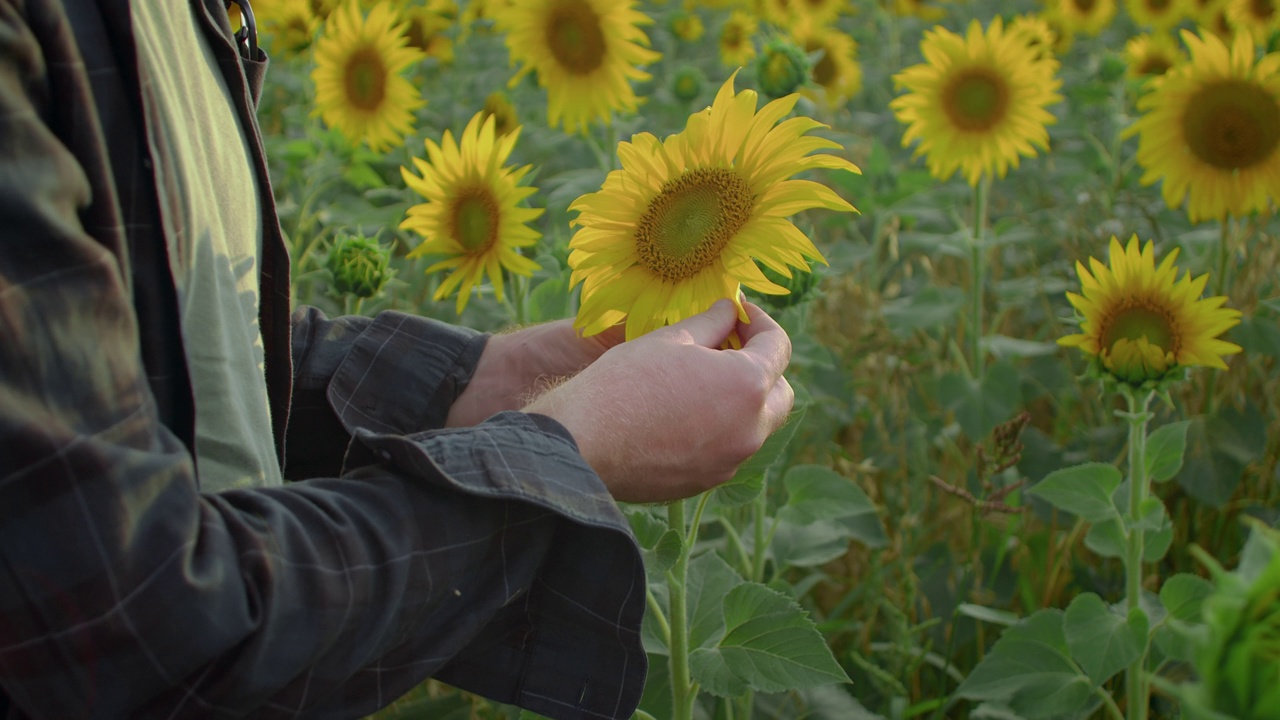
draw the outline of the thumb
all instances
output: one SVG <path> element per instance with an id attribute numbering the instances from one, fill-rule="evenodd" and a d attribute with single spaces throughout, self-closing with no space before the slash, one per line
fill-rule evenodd
<path id="1" fill-rule="evenodd" d="M 709 348 L 721 348 L 729 335 L 737 326 L 737 311 L 735 306 L 729 299 L 719 299 L 708 310 L 685 319 L 673 325 L 669 326 L 669 330 L 682 331 L 688 334 L 694 343 Z"/>

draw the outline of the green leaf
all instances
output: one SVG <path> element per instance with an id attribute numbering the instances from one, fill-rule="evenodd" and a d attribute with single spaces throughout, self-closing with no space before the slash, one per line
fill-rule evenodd
<path id="1" fill-rule="evenodd" d="M 1085 539 L 1085 546 L 1101 557 L 1117 558 L 1122 559 L 1126 554 L 1126 542 L 1122 524 L 1119 518 L 1115 517 L 1090 527 Z"/>
<path id="2" fill-rule="evenodd" d="M 1214 586 L 1208 581 L 1198 576 L 1187 573 L 1178 573 L 1165 580 L 1159 592 L 1160 600 L 1171 617 L 1186 622 L 1195 623 L 1200 621 L 1201 609 L 1204 600 L 1214 592 Z"/>
<path id="3" fill-rule="evenodd" d="M 567 317 L 569 313 L 569 301 L 571 296 L 567 287 L 568 276 L 562 273 L 545 279 L 532 289 L 528 297 L 526 307 L 528 314 L 528 321 L 532 323 L 546 322 Z"/>
<path id="4" fill-rule="evenodd" d="M 1191 423 L 1190 421 L 1182 421 L 1163 426 L 1154 431 L 1147 439 L 1145 466 L 1147 477 L 1156 482 L 1165 482 L 1176 476 L 1182 466 L 1186 445 L 1187 431 Z"/>
<path id="5" fill-rule="evenodd" d="M 789 496 L 786 505 L 778 511 L 778 519 L 802 525 L 834 521 L 868 547 L 877 548 L 887 543 L 887 536 L 881 523 L 875 505 L 862 489 L 850 479 L 826 467 L 817 465 L 801 465 L 789 469 L 782 480 Z"/>
<path id="6" fill-rule="evenodd" d="M 975 668 L 956 691 L 957 696 L 970 699 L 1003 702 L 1018 716 L 1030 720 L 1059 716 L 1073 713 L 1087 706 L 1092 695 L 1093 684 L 1072 661 L 1064 632 L 1063 612 L 1055 609 L 1046 609 L 1033 614 L 1019 624 L 1004 631 L 992 649 Z"/>
<path id="7" fill-rule="evenodd" d="M 641 510 L 628 513 L 628 519 L 642 552 L 647 574 L 651 577 L 658 577 L 673 566 L 682 549 L 682 539 L 677 531 L 669 528 L 664 521 L 646 511 Z"/>
<path id="8" fill-rule="evenodd" d="M 707 552 L 689 561 L 686 589 L 689 625 L 689 648 L 715 646 L 722 638 L 725 630 L 723 605 L 727 594 L 744 581 L 739 574 L 714 552 Z"/>
<path id="9" fill-rule="evenodd" d="M 732 479 L 722 485 L 714 491 L 714 499 L 723 506 L 737 506 L 753 501 L 762 491 L 766 473 L 781 461 L 786 448 L 795 434 L 806 413 L 806 406 L 798 406 L 791 414 L 784 425 L 770 436 L 763 444 L 761 448 L 740 466 Z"/>
<path id="10" fill-rule="evenodd" d="M 1139 610 L 1131 621 L 1113 611 L 1096 594 L 1088 593 L 1077 596 L 1071 603 L 1064 614 L 1064 631 L 1072 656 L 1087 673 L 1096 687 L 1140 657 L 1147 638 L 1147 616 Z"/>
<path id="11" fill-rule="evenodd" d="M 385 183 L 382 178 L 372 167 L 365 163 L 361 162 L 357 162 L 350 166 L 348 170 L 344 173 L 344 179 L 355 188 L 360 189 L 378 188 L 384 186 Z"/>
<path id="12" fill-rule="evenodd" d="M 1027 491 L 1044 499 L 1060 509 L 1068 511 L 1092 523 L 1101 523 L 1118 515 L 1110 497 L 1122 480 L 1121 472 L 1113 465 L 1102 463 L 1088 463 L 1055 471 Z"/>
<path id="13" fill-rule="evenodd" d="M 689 654 L 689 668 L 691 678 L 700 685 L 702 690 L 718 697 L 734 698 L 743 696 L 751 689 L 749 685 L 730 670 L 723 656 L 717 649 L 697 648 Z"/>
<path id="14" fill-rule="evenodd" d="M 778 692 L 833 683 L 849 682 L 847 675 L 835 660 L 823 637 L 805 611 L 790 597 L 757 583 L 745 583 L 731 590 L 723 602 L 726 633 L 716 650 L 730 671 L 753 689 L 764 692 Z"/>

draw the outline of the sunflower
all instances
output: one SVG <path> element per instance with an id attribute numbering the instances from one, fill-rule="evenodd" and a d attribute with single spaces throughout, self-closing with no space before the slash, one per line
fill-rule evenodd
<path id="1" fill-rule="evenodd" d="M 506 42 L 513 63 L 524 64 L 509 83 L 512 88 L 528 73 L 536 71 L 539 84 L 548 89 L 548 124 L 554 128 L 563 122 L 566 133 L 584 131 L 593 119 L 609 124 L 612 111 L 633 112 L 640 103 L 629 81 L 645 81 L 651 76 L 637 67 L 658 61 L 660 54 L 648 49 L 649 41 L 641 26 L 652 21 L 634 8 L 634 0 L 522 0 L 513 4 L 497 17 L 499 27 L 507 32 Z"/>
<path id="2" fill-rule="evenodd" d="M 757 262 L 789 279 L 792 267 L 808 270 L 808 260 L 825 262 L 813 243 L 785 218 L 810 207 L 855 212 L 855 208 L 820 183 L 788 178 L 807 169 L 822 168 L 860 172 L 844 158 L 810 152 L 841 147 L 835 142 L 805 134 L 824 125 L 804 116 L 781 121 L 799 100 L 795 94 L 770 102 L 756 113 L 757 93 L 749 90 L 734 93 L 734 74 L 723 84 L 710 107 L 690 116 L 684 131 L 662 140 L 643 132 L 617 145 L 622 168 L 609 174 L 600 191 L 579 197 L 569 208 L 579 214 L 571 223 L 580 228 L 570 242 L 571 287 L 582 283 L 581 305 L 575 325 L 587 336 L 599 333 L 625 319 L 628 340 L 705 310 L 722 297 L 738 302 L 739 284 L 765 294 L 785 294 L 788 290 L 766 279 Z"/>
<path id="3" fill-rule="evenodd" d="M 813 65 L 811 72 L 812 81 L 819 89 L 805 88 L 802 92 L 812 98 L 822 97 L 829 108 L 834 109 L 842 105 L 861 90 L 863 78 L 861 67 L 857 60 L 857 42 L 849 35 L 830 27 L 816 27 L 806 23 L 798 26 L 793 32 L 794 39 L 808 54 L 821 53 L 820 57 Z"/>
<path id="4" fill-rule="evenodd" d="M 1022 37 L 1006 34 L 998 16 L 984 33 L 978 21 L 973 21 L 964 37 L 938 26 L 926 31 L 920 47 L 928 62 L 907 68 L 893 77 L 896 85 L 909 91 L 889 103 L 899 121 L 908 125 L 902 140 L 904 147 L 919 139 L 915 155 L 925 154 L 931 174 L 945 181 L 959 168 L 972 186 L 985 174 L 1003 177 L 1010 166 L 1017 167 L 1021 155 L 1034 157 L 1037 148 L 1048 149 L 1047 125 L 1055 119 L 1044 107 L 1062 99 L 1056 92 L 1061 82 L 1054 76 L 1059 63 L 1051 58 L 1038 59 Z"/>
<path id="5" fill-rule="evenodd" d="M 494 117 L 496 136 L 500 138 L 516 131 L 520 128 L 516 109 L 506 94 L 500 91 L 494 91 L 487 96 L 481 112 L 486 119 L 490 116 Z"/>
<path id="6" fill-rule="evenodd" d="M 453 20 L 440 14 L 428 6 L 412 6 L 403 10 L 406 23 L 405 35 L 409 46 L 421 51 L 425 56 L 435 58 L 443 64 L 451 64 L 454 59 L 454 43 L 446 33 L 453 24 Z"/>
<path id="7" fill-rule="evenodd" d="M 309 4 L 284 0 L 258 0 L 252 4 L 254 16 L 260 35 L 272 52 L 279 52 L 283 55 L 294 55 L 305 51 L 313 42 L 321 20 L 313 12 Z"/>
<path id="8" fill-rule="evenodd" d="M 1280 29 L 1280 8 L 1275 0 L 1229 0 L 1225 6 L 1228 19 L 1236 29 L 1251 32 L 1256 43 L 1265 44 L 1272 32 Z"/>
<path id="9" fill-rule="evenodd" d="M 1064 30 L 1069 33 L 1096 36 L 1111 23 L 1117 11 L 1116 0 L 1050 0 L 1050 13 L 1054 15 Z"/>
<path id="10" fill-rule="evenodd" d="M 1135 36 L 1126 43 L 1125 54 L 1128 65 L 1128 76 L 1138 80 L 1143 80 L 1163 75 L 1171 68 L 1185 60 L 1185 54 L 1172 36 L 1165 33 L 1155 33 L 1155 34 Z"/>
<path id="11" fill-rule="evenodd" d="M 1039 15 L 1017 15 L 1009 24 L 1006 29 L 1006 33 L 1011 36 L 1020 37 L 1031 50 L 1037 59 L 1053 57 L 1056 52 L 1061 38 L 1047 20 Z"/>
<path id="12" fill-rule="evenodd" d="M 836 22 L 842 13 L 847 9 L 849 4 L 847 0 L 792 0 L 792 10 L 796 24 L 805 24 L 815 28 L 829 26 Z M 795 29 L 794 23 L 791 29 Z"/>
<path id="13" fill-rule="evenodd" d="M 691 11 L 678 11 L 669 19 L 669 27 L 674 35 L 684 42 L 693 43 L 701 39 L 705 33 L 705 27 L 699 14 Z"/>
<path id="14" fill-rule="evenodd" d="M 1126 8 L 1130 16 L 1137 25 L 1162 31 L 1168 30 L 1179 23 L 1188 14 L 1189 10 L 1185 0 L 1125 0 Z"/>
<path id="15" fill-rule="evenodd" d="M 933 4 L 931 0 L 892 0 L 893 11 L 900 16 L 909 17 L 916 17 L 928 22 L 936 22 L 944 18 L 947 13 L 945 9 Z"/>
<path id="16" fill-rule="evenodd" d="M 722 26 L 719 38 L 719 51 L 722 64 L 728 67 L 738 68 L 746 64 L 756 55 L 753 39 L 759 28 L 758 20 L 752 15 L 740 10 L 734 10 Z"/>
<path id="17" fill-rule="evenodd" d="M 367 17 L 361 17 L 357 0 L 349 0 L 329 17 L 324 35 L 317 41 L 315 51 L 316 66 L 312 73 L 316 88 L 316 110 L 330 127 L 335 127 L 354 142 L 366 141 L 374 151 L 380 151 L 396 143 L 412 130 L 413 111 L 425 104 L 411 84 L 398 74 L 421 58 L 421 52 L 406 46 L 405 23 L 398 23 L 390 2 L 381 2 L 373 6 Z"/>
<path id="18" fill-rule="evenodd" d="M 1191 221 L 1264 211 L 1272 199 L 1280 198 L 1280 54 L 1272 54 L 1256 61 L 1254 44 L 1249 33 L 1237 33 L 1230 49 L 1211 32 L 1203 32 L 1200 38 L 1185 30 L 1181 36 L 1190 53 L 1190 61 L 1171 69 L 1136 105 L 1144 114 L 1125 133 L 1140 135 L 1137 159 L 1145 171 L 1141 182 L 1149 185 L 1163 179 L 1163 196 L 1169 207 L 1176 207 L 1186 200 Z"/>
<path id="19" fill-rule="evenodd" d="M 1224 356 L 1241 352 L 1241 347 L 1217 338 L 1240 321 L 1241 312 L 1222 307 L 1228 298 L 1220 296 L 1200 299 L 1209 275 L 1193 279 L 1188 271 L 1180 281 L 1174 262 L 1179 252 L 1175 249 L 1156 268 L 1153 244 L 1149 241 L 1140 249 L 1136 234 L 1124 249 L 1113 235 L 1110 244 L 1110 268 L 1091 257 L 1089 270 L 1081 263 L 1076 263 L 1083 294 L 1067 293 L 1068 299 L 1082 317 L 1081 332 L 1058 339 L 1060 345 L 1076 347 L 1095 357 L 1104 370 L 1120 380 L 1136 386 L 1149 381 L 1159 382 L 1175 370 L 1186 367 L 1203 366 L 1225 369 Z"/>
<path id="20" fill-rule="evenodd" d="M 447 129 L 439 146 L 427 138 L 425 145 L 430 162 L 413 159 L 421 178 L 402 167 L 401 172 L 407 186 L 428 200 L 410 208 L 400 227 L 420 234 L 425 240 L 407 255 L 411 259 L 434 253 L 450 256 L 426 268 L 427 275 L 440 270 L 454 270 L 435 291 L 434 300 L 441 300 L 458 290 L 456 312 L 463 312 L 474 286 L 477 290 L 486 273 L 492 282 L 496 298 L 503 300 L 503 270 L 529 277 L 539 266 L 516 250 L 536 244 L 540 233 L 524 224 L 540 216 L 544 210 L 517 206 L 521 201 L 536 192 L 536 188 L 518 185 L 532 166 L 513 168 L 504 165 L 519 135 L 519 128 L 501 138 L 496 136 L 494 118 L 481 112 L 471 118 L 457 143 Z"/>

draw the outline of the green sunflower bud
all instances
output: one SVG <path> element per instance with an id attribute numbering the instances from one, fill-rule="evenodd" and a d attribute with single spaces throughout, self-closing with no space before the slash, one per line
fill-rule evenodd
<path id="1" fill-rule="evenodd" d="M 761 91 L 771 98 L 778 98 L 795 92 L 808 80 L 811 62 L 803 49 L 784 38 L 778 37 L 767 42 L 755 62 L 755 71 Z"/>
<path id="2" fill-rule="evenodd" d="M 335 240 L 327 258 L 326 266 L 333 279 L 331 288 L 334 295 L 339 296 L 351 295 L 360 298 L 369 298 L 378 295 L 396 272 L 389 268 L 390 252 L 379 245 L 375 238 L 367 238 L 362 235 L 341 236 Z"/>
<path id="3" fill-rule="evenodd" d="M 669 28 L 676 37 L 685 42 L 691 43 L 696 42 L 702 38 L 705 32 L 705 27 L 699 15 L 688 11 L 679 11 L 672 15 L 669 21 Z"/>
<path id="4" fill-rule="evenodd" d="M 700 96 L 703 90 L 706 80 L 705 76 L 698 68 L 691 66 L 686 66 L 679 69 L 674 75 L 672 80 L 671 89 L 674 96 L 682 102 L 692 102 Z"/>
<path id="5" fill-rule="evenodd" d="M 1110 83 L 1115 81 L 1124 76 L 1128 67 L 1123 57 L 1114 53 L 1106 53 L 1100 64 L 1098 73 L 1101 80 L 1106 83 Z"/>
<path id="6" fill-rule="evenodd" d="M 778 310 L 802 304 L 819 296 L 818 287 L 820 278 L 812 269 L 792 268 L 789 278 L 762 264 L 758 264 L 764 275 L 768 280 L 789 290 L 789 294 L 779 295 L 770 295 L 760 294 L 758 299 L 753 296 L 753 301 L 761 302 L 773 310 Z"/>
<path id="7" fill-rule="evenodd" d="M 1253 553 L 1247 548 L 1239 570 L 1233 573 L 1216 572 L 1217 590 L 1205 600 L 1202 612 L 1205 631 L 1193 660 L 1199 681 L 1183 697 L 1187 718 L 1227 717 L 1236 720 L 1268 720 L 1280 717 L 1280 546 L 1280 536 L 1273 530 L 1258 526 L 1250 543 L 1255 551 L 1262 547 L 1263 553 Z"/>
<path id="8" fill-rule="evenodd" d="M 1266 48 L 1265 53 L 1268 54 L 1276 52 L 1280 52 L 1280 30 L 1276 30 L 1271 33 L 1266 43 Z"/>

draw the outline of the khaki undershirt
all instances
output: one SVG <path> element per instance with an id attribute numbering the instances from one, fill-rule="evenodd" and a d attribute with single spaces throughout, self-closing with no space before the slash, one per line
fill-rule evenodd
<path id="1" fill-rule="evenodd" d="M 259 269 L 262 240 L 261 211 L 249 147 L 236 117 L 232 98 L 195 14 L 206 12 L 197 0 L 134 0 L 130 7 L 140 63 L 147 64 L 156 86 L 156 106 L 146 108 L 148 139 L 154 158 L 158 139 L 175 149 L 176 167 L 156 166 L 162 188 L 170 177 L 181 190 L 179 218 L 161 215 L 170 254 L 185 264 L 175 272 L 185 349 L 195 397 L 197 472 L 203 492 L 282 483 L 274 447 L 265 379 L 263 341 L 258 323 Z"/>

